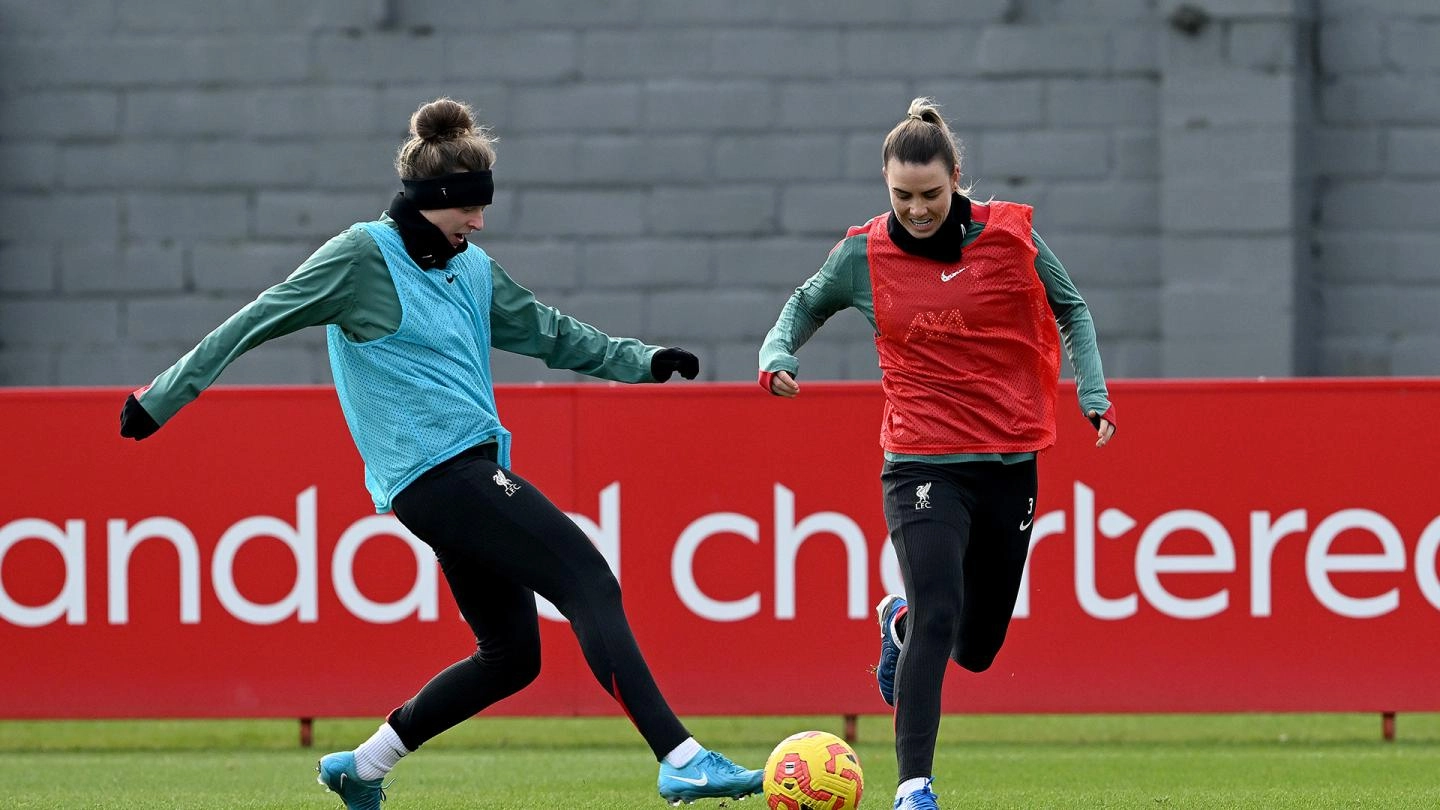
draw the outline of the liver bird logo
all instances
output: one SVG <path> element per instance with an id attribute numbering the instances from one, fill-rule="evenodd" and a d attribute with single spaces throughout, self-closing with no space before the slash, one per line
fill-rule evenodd
<path id="1" fill-rule="evenodd" d="M 915 492 L 917 500 L 915 509 L 927 509 L 931 508 L 929 495 L 933 482 L 927 482 L 917 487 Z"/>
<path id="2" fill-rule="evenodd" d="M 503 488 L 507 497 L 512 495 L 521 487 L 506 477 L 503 470 L 497 470 L 492 479 L 495 483 Z"/>

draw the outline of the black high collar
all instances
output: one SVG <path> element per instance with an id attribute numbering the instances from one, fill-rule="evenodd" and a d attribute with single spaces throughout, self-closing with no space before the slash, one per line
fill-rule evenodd
<path id="1" fill-rule="evenodd" d="M 396 194 L 386 212 L 396 223 L 407 253 L 423 270 L 444 269 L 451 258 L 461 254 L 469 245 L 464 239 L 458 246 L 451 246 L 448 236 L 422 215 L 420 210 L 400 192 Z"/>
<path id="2" fill-rule="evenodd" d="M 933 236 L 921 239 L 912 236 L 898 220 L 896 213 L 892 210 L 887 221 L 888 236 L 901 250 L 909 254 L 946 263 L 958 263 L 961 258 L 961 247 L 971 220 L 971 203 L 968 197 L 953 192 L 949 214 Z"/>

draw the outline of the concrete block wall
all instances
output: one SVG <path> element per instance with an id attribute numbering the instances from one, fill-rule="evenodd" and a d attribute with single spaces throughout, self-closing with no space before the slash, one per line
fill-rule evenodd
<path id="1" fill-rule="evenodd" d="M 1311 208 L 1305 145 L 1313 128 L 1310 42 L 1315 28 L 1311 0 L 1272 0 L 1266 3 L 1197 5 L 1171 3 L 1162 43 L 1162 112 L 1160 124 L 1162 188 L 1162 368 L 1209 376 L 1315 374 L 1310 315 L 1315 310 L 1309 252 Z"/>
<path id="2" fill-rule="evenodd" d="M 1317 347 L 1325 373 L 1352 375 L 1432 375 L 1440 371 L 1440 207 L 1440 5 L 1422 0 L 1388 0 L 1372 3 L 1355 0 L 1330 0 L 1321 7 L 1316 103 L 1316 135 L 1313 150 L 1316 170 L 1315 268 L 1320 305 Z"/>
<path id="3" fill-rule="evenodd" d="M 706 380 L 753 380 L 757 345 L 789 292 L 815 270 L 846 227 L 885 210 L 879 143 L 914 95 L 934 95 L 965 142 L 965 172 L 978 194 L 1036 204 L 1037 227 L 1074 276 L 1095 317 L 1108 373 L 1115 377 L 1429 373 L 1440 342 L 1433 319 L 1440 283 L 1434 260 L 1440 187 L 1431 148 L 1440 144 L 1440 12 L 1431 0 L 1194 0 L 900 0 L 884 4 L 843 0 L 406 0 L 198 3 L 187 0 L 0 0 L 0 385 L 142 385 L 340 228 L 379 213 L 397 185 L 389 160 L 416 105 L 441 94 L 470 101 L 500 136 L 497 197 L 479 243 L 544 300 L 609 332 L 697 350 Z M 328 382 L 322 331 L 307 330 L 248 353 L 221 378 L 228 383 Z M 854 312 L 838 315 L 801 353 L 806 378 L 866 379 L 877 375 L 869 327 Z M 495 354 L 497 380 L 572 380 L 532 359 Z"/>

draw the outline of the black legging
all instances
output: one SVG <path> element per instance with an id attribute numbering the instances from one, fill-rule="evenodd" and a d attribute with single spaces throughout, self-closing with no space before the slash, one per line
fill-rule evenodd
<path id="1" fill-rule="evenodd" d="M 885 513 L 908 599 L 909 613 L 895 681 L 895 725 L 899 780 L 931 776 L 941 709 L 942 686 L 949 659 L 976 673 L 988 669 L 1003 644 L 1018 593 L 1032 527 L 1037 483 L 1035 461 L 1005 465 L 996 461 L 937 465 L 917 462 L 887 462 L 882 473 Z"/>
<path id="2" fill-rule="evenodd" d="M 581 530 L 531 483 L 494 463 L 493 445 L 472 449 L 426 472 L 393 499 L 394 512 L 402 524 L 433 549 L 461 613 L 477 638 L 477 652 L 440 672 L 387 719 L 409 751 L 531 683 L 540 672 L 540 635 L 534 595 L 551 600 L 570 623 L 591 671 L 604 689 L 616 699 L 659 759 L 690 736 L 661 695 L 635 641 L 622 607 L 619 585 L 604 558 Z"/>

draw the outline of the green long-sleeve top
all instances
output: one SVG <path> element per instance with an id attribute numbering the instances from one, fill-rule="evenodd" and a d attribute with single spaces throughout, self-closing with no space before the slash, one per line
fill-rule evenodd
<path id="1" fill-rule="evenodd" d="M 146 412 L 161 425 L 208 388 L 237 357 L 265 342 L 311 326 L 337 324 L 353 341 L 366 342 L 394 333 L 400 326 L 401 306 L 390 271 L 377 244 L 357 226 L 340 233 L 317 250 L 286 279 L 268 289 L 221 324 L 161 375 L 138 397 Z M 537 300 L 533 293 L 510 278 L 498 262 L 492 262 L 491 346 L 543 360 L 550 368 L 573 370 L 594 377 L 626 383 L 654 382 L 649 361 L 659 348 L 631 338 L 612 338 L 595 327 L 572 318 Z M 381 215 L 380 221 L 396 228 L 389 215 Z"/>
<path id="2" fill-rule="evenodd" d="M 858 310 L 878 333 L 867 252 L 867 234 L 861 233 L 841 240 L 818 271 L 791 295 L 758 352 L 761 371 L 798 373 L 799 363 L 796 353 L 831 316 L 849 307 Z M 1034 230 L 1031 235 L 1037 251 L 1034 268 L 1043 284 L 1069 361 L 1074 369 L 1081 413 L 1105 414 L 1111 407 L 1092 319 L 1084 301 L 1062 264 Z M 886 453 L 886 459 L 892 461 L 914 460 L 941 463 L 999 460 L 1008 463 L 1034 458 L 1034 453 L 917 455 Z M 969 221 L 961 245 L 970 245 L 983 231 L 985 224 Z"/>

